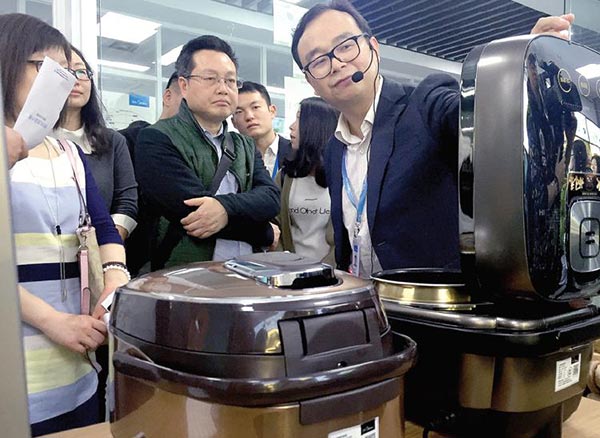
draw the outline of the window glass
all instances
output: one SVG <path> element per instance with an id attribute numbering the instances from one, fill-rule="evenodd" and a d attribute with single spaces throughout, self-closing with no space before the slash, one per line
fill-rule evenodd
<path id="1" fill-rule="evenodd" d="M 99 17 L 103 19 L 106 14 L 113 13 L 132 18 L 156 23 L 157 27 L 151 35 L 138 42 L 128 42 L 105 25 L 99 27 L 98 47 L 99 69 L 99 83 L 106 108 L 113 127 L 122 128 L 128 117 L 133 121 L 141 118 L 152 123 L 157 119 L 161 111 L 162 92 L 169 77 L 174 70 L 174 62 L 182 45 L 194 37 L 206 34 L 212 34 L 222 38 L 231 44 L 239 60 L 239 75 L 241 79 L 265 84 L 278 107 L 278 115 L 284 122 L 276 121 L 277 129 L 287 133 L 290 120 L 286 110 L 292 108 L 301 98 L 314 95 L 307 84 L 301 80 L 302 74 L 294 68 L 290 48 L 284 40 L 278 39 L 282 44 L 274 44 L 274 28 L 281 20 L 274 23 L 272 1 L 250 2 L 235 0 L 214 1 L 210 0 L 97 0 Z M 392 49 L 382 53 L 381 71 L 391 77 L 410 82 L 420 79 L 427 74 L 439 71 L 434 68 L 411 68 L 412 64 L 404 61 L 406 53 Z M 309 7 L 317 1 L 303 0 L 299 6 Z M 134 30 L 139 26 L 121 25 L 119 30 Z M 124 62 L 135 66 L 125 66 L 113 62 Z M 289 33 L 291 29 L 287 24 L 283 33 Z M 111 112 L 121 114 L 116 118 Z"/>
<path id="2" fill-rule="evenodd" d="M 566 12 L 571 12 L 575 14 L 576 19 L 571 31 L 571 39 L 576 42 L 583 44 L 600 52 L 600 22 L 597 17 L 600 17 L 600 2 L 591 0 L 582 1 L 566 0 Z"/>
<path id="3" fill-rule="evenodd" d="M 100 22 L 98 42 L 99 82 L 104 102 L 113 128 L 122 128 L 128 117 L 133 121 L 141 118 L 152 123 L 157 119 L 161 111 L 162 90 L 175 68 L 175 61 L 182 45 L 191 39 L 204 34 L 212 34 L 223 38 L 233 47 L 239 62 L 238 76 L 242 79 L 265 83 L 268 76 L 276 83 L 283 84 L 283 75 L 292 71 L 277 66 L 267 76 L 265 48 L 273 47 L 272 33 L 269 22 L 273 20 L 269 15 L 247 11 L 241 8 L 209 1 L 187 2 L 176 0 L 157 1 L 149 0 L 130 0 L 126 2 L 115 0 L 98 0 Z M 125 37 L 114 33 L 112 28 L 102 25 L 102 19 L 109 13 L 155 23 L 159 26 L 154 33 L 140 42 L 124 41 Z M 280 54 L 278 64 L 285 61 L 289 65 L 291 58 L 287 48 L 276 47 Z M 120 115 L 116 118 L 111 112 L 116 112 Z M 157 65 L 162 65 L 157 74 Z M 139 99 L 130 96 L 141 95 Z M 115 64 L 115 62 L 134 65 Z M 135 106 L 142 104 L 146 107 Z"/>
<path id="4" fill-rule="evenodd" d="M 284 77 L 288 76 L 292 76 L 293 72 L 292 65 L 293 61 L 289 50 L 286 49 L 284 52 L 272 50 L 267 51 L 267 85 L 281 88 L 284 87 Z"/>
<path id="5" fill-rule="evenodd" d="M 160 60 L 162 68 L 162 76 L 164 80 L 164 86 L 166 86 L 168 79 L 175 70 L 175 62 L 180 51 L 183 45 L 197 35 L 190 32 L 171 29 L 167 27 L 163 27 L 161 30 L 161 55 Z"/>
<path id="6" fill-rule="evenodd" d="M 258 47 L 250 46 L 237 42 L 229 41 L 237 57 L 239 65 L 238 76 L 244 80 L 249 80 L 257 82 L 261 82 L 261 49 Z"/>
<path id="7" fill-rule="evenodd" d="M 51 25 L 53 16 L 52 15 L 52 0 L 48 1 L 26 1 L 26 13 L 34 16 L 42 20 Z"/>
<path id="8" fill-rule="evenodd" d="M 20 12 L 18 13 L 26 13 L 34 16 L 44 21 L 49 24 L 52 24 L 53 15 L 52 10 L 53 0 L 0 0 L 0 14 Z"/>

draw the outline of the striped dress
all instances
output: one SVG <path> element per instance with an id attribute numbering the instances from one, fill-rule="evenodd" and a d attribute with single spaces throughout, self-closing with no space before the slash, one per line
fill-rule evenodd
<path id="1" fill-rule="evenodd" d="M 72 169 L 68 156 L 64 152 L 53 160 L 31 157 L 17 162 L 10 171 L 13 224 L 19 279 L 19 283 L 31 293 L 53 306 L 57 311 L 80 314 L 79 268 L 77 262 L 78 240 L 75 233 L 80 211 L 79 197 L 74 182 Z M 85 402 L 95 393 L 97 385 L 96 373 L 84 356 L 54 343 L 40 331 L 23 321 L 22 330 L 25 355 L 30 422 L 35 423 L 49 419 L 73 410 Z M 87 182 L 85 191 L 89 200 L 88 207 L 99 236 L 99 243 L 121 243 L 113 224 L 103 205 L 105 217 L 99 216 L 96 204 L 93 193 L 95 182 L 91 181 L 81 159 L 76 159 L 79 182 Z M 65 280 L 61 280 L 60 267 L 62 258 L 66 270 Z M 107 236 L 100 238 L 102 231 L 108 224 Z M 60 224 L 61 235 L 57 235 L 55 225 Z M 74 156 L 78 157 L 77 148 L 71 144 Z M 66 297 L 63 297 L 63 286 L 66 290 Z M 57 146 L 54 140 L 47 139 Z"/>

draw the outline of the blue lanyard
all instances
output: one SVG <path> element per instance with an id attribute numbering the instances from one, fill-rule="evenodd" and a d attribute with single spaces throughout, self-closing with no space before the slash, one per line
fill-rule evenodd
<path id="1" fill-rule="evenodd" d="M 346 149 L 344 149 L 342 159 L 342 173 L 344 189 L 351 203 L 355 208 L 357 212 L 356 223 L 356 229 L 357 235 L 361 225 L 362 216 L 366 202 L 367 190 L 367 176 L 366 174 L 363 183 L 361 192 L 359 197 L 358 204 L 357 202 L 348 177 L 346 166 Z"/>
<path id="2" fill-rule="evenodd" d="M 279 159 L 278 155 L 276 155 L 276 159 L 274 165 L 271 177 L 272 179 L 273 180 L 274 180 L 278 171 L 279 165 Z"/>

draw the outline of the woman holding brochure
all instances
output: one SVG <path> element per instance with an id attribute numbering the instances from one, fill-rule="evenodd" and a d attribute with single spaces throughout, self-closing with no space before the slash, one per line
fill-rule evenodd
<path id="1" fill-rule="evenodd" d="M 28 157 L 28 150 L 24 141 L 21 135 L 13 129 L 5 126 L 6 147 L 8 154 L 8 164 L 9 170 L 18 160 Z"/>
<path id="2" fill-rule="evenodd" d="M 81 153 L 72 142 L 61 143 L 47 136 L 41 143 L 30 148 L 28 157 L 17 162 L 10 171 L 13 226 L 17 259 L 30 418 L 33 437 L 97 422 L 96 374 L 88 354 L 105 341 L 106 325 L 98 319 L 103 313 L 101 306 L 94 308 L 93 316 L 81 315 L 80 276 L 77 261 L 78 240 L 76 235 L 81 207 L 79 192 L 75 184 L 75 172 L 97 233 L 102 260 L 106 264 L 104 297 L 128 280 L 128 273 L 124 265 L 124 252 L 121 240 L 102 200 Z M 2 88 L 6 125 L 13 129 L 39 73 L 46 56 L 66 68 L 70 57 L 70 46 L 62 34 L 39 19 L 21 14 L 0 15 L 0 64 L 2 68 Z M 62 77 L 70 71 L 55 67 L 48 72 Z M 27 140 L 27 132 L 19 132 Z"/>

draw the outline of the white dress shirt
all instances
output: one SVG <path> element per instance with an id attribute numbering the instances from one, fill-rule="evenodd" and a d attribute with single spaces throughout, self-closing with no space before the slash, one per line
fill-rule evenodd
<path id="1" fill-rule="evenodd" d="M 225 261 L 243 255 L 252 253 L 252 246 L 246 242 L 222 239 L 217 239 L 216 242 L 213 257 L 213 261 Z M 228 170 L 222 180 L 216 194 L 221 194 L 238 193 L 239 189 L 239 185 L 234 175 Z M 215 146 L 220 161 L 222 154 L 221 143 L 223 139 L 223 127 L 221 127 L 219 133 L 215 136 L 203 128 L 205 134 Z"/>
<path id="2" fill-rule="evenodd" d="M 274 140 L 268 147 L 262 157 L 264 164 L 268 171 L 270 176 L 273 177 L 273 171 L 277 158 L 279 143 L 279 137 L 276 133 Z M 278 163 L 280 168 L 281 164 L 282 163 Z"/>
<path id="3" fill-rule="evenodd" d="M 352 134 L 347 121 L 341 113 L 335 133 L 336 138 L 346 145 L 346 169 L 350 184 L 355 198 L 358 203 L 364 180 L 367 176 L 369 162 L 372 133 L 376 109 L 379 102 L 383 81 L 381 75 L 373 104 L 367 113 L 361 125 L 362 139 Z M 367 278 L 373 273 L 382 269 L 376 254 L 373 250 L 367 219 L 367 206 L 369 201 L 367 197 L 361 220 L 361 226 L 358 235 L 361 244 L 360 253 L 360 269 L 359 273 L 361 277 Z M 357 210 L 352 204 L 342 184 L 342 203 L 343 219 L 352 247 L 352 243 L 357 216 Z"/>

